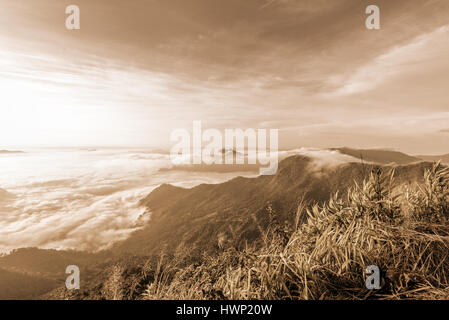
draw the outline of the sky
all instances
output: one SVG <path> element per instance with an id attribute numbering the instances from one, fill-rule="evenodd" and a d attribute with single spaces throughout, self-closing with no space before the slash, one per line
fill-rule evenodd
<path id="1" fill-rule="evenodd" d="M 193 120 L 201 120 L 204 128 L 256 128 L 279 129 L 280 148 L 319 147 L 391 148 L 414 154 L 449 154 L 449 58 L 449 2 L 445 0 L 203 0 L 57 0 L 0 0 L 0 148 L 95 146 L 140 146 L 168 148 L 170 132 L 178 128 L 191 128 Z M 81 10 L 81 30 L 67 30 L 65 8 L 74 3 Z M 381 30 L 369 30 L 365 27 L 366 7 L 374 4 L 380 7 Z"/>

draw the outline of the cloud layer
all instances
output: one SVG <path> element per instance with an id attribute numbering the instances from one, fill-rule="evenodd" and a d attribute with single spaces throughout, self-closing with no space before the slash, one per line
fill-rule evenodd
<path id="1" fill-rule="evenodd" d="M 189 187 L 201 183 L 216 183 L 233 177 L 235 173 L 223 174 L 167 171 L 158 174 L 158 169 L 172 167 L 167 155 L 150 153 L 141 151 L 111 150 L 96 151 L 92 152 L 71 150 L 35 150 L 19 155 L 4 155 L 0 157 L 0 184 L 5 190 L 0 190 L 0 252 L 6 252 L 12 249 L 22 247 L 32 247 L 85 250 L 94 251 L 107 248 L 116 242 L 126 238 L 133 231 L 137 229 L 152 216 L 145 208 L 139 206 L 139 201 L 161 183 L 172 183 L 179 186 Z"/>
<path id="2" fill-rule="evenodd" d="M 7 146 L 24 145 L 139 145 L 166 146 L 172 129 L 190 127 L 193 120 L 202 120 L 209 128 L 279 128 L 281 148 L 350 146 L 398 148 L 408 153 L 446 153 L 449 148 L 447 137 L 441 130 L 447 128 L 447 84 L 449 39 L 448 34 L 449 2 L 445 0 L 407 1 L 376 0 L 381 12 L 381 30 L 375 31 L 365 29 L 365 9 L 372 1 L 337 0 L 333 1 L 301 0 L 193 0 L 136 0 L 131 4 L 116 0 L 79 0 L 82 22 L 80 31 L 72 32 L 65 29 L 65 1 L 35 0 L 31 6 L 26 0 L 0 1 L 0 10 L 5 18 L 0 21 L 0 85 L 4 89 L 0 121 L 0 144 Z"/>

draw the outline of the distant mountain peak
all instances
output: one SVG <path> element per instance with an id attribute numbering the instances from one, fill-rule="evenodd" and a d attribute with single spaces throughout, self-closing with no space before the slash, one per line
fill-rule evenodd
<path id="1" fill-rule="evenodd" d="M 442 163 L 449 164 L 449 154 L 446 154 L 442 155 L 429 155 L 431 156 L 422 155 L 416 156 L 423 160 L 428 161 L 436 162 L 441 161 Z"/>
<path id="2" fill-rule="evenodd" d="M 9 154 L 20 153 L 24 153 L 23 151 L 15 150 L 0 150 L 0 154 Z"/>
<path id="3" fill-rule="evenodd" d="M 360 161 L 371 162 L 381 164 L 387 164 L 394 163 L 400 165 L 410 164 L 422 161 L 423 160 L 417 157 L 411 156 L 405 153 L 393 150 L 385 149 L 356 149 L 345 147 L 339 148 L 332 148 L 328 150 L 338 151 L 342 154 L 348 155 L 360 160 Z"/>

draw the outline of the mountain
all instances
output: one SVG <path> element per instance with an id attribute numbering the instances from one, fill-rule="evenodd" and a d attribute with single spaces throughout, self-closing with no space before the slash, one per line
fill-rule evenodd
<path id="1" fill-rule="evenodd" d="M 2 199 L 6 199 L 13 198 L 14 196 L 14 195 L 5 190 L 1 188 L 0 189 L 0 202 Z"/>
<path id="2" fill-rule="evenodd" d="M 11 194 L 9 193 L 5 190 L 0 188 L 0 200 L 9 196 Z"/>
<path id="3" fill-rule="evenodd" d="M 72 265 L 76 265 L 81 269 L 83 283 L 92 282 L 97 274 L 104 269 L 104 264 L 108 264 L 113 257 L 110 252 L 89 253 L 73 251 L 55 250 L 47 250 L 35 248 L 25 248 L 15 250 L 8 255 L 0 256 L 0 299 L 32 299 L 37 298 L 48 292 L 59 287 L 64 286 L 67 275 L 65 272 L 67 266 Z"/>
<path id="4" fill-rule="evenodd" d="M 381 166 L 358 163 L 348 163 L 336 166 L 319 166 L 312 158 L 298 155 L 287 158 L 280 162 L 277 174 L 273 176 L 260 176 L 256 178 L 248 178 L 238 177 L 227 182 L 213 185 L 205 184 L 189 189 L 163 184 L 140 202 L 151 211 L 151 219 L 144 228 L 134 233 L 126 240 L 114 247 L 112 251 L 140 254 L 156 254 L 163 248 L 171 253 L 181 244 L 202 251 L 212 250 L 220 239 L 232 239 L 241 245 L 260 237 L 260 231 L 269 225 L 269 206 L 276 212 L 280 221 L 290 221 L 295 215 L 298 202 L 303 198 L 310 203 L 321 203 L 328 200 L 331 194 L 338 191 L 342 194 L 356 181 L 360 182 L 372 170 Z M 406 166 L 395 166 L 397 181 L 410 183 L 420 180 L 424 171 L 430 164 L 422 162 Z M 388 165 L 385 170 L 392 169 Z"/>
<path id="5" fill-rule="evenodd" d="M 211 172 L 220 173 L 241 172 L 251 172 L 258 173 L 261 165 L 255 164 L 228 164 L 230 165 L 224 164 L 193 164 L 191 165 L 178 165 L 171 168 L 163 168 L 159 169 L 159 172 L 177 171 L 196 172 Z"/>
<path id="6" fill-rule="evenodd" d="M 0 268 L 0 300 L 6 300 L 29 299 L 37 298 L 43 294 L 59 286 L 59 283 L 56 281 L 37 276 L 34 276 L 21 273 L 8 271 Z"/>
<path id="7" fill-rule="evenodd" d="M 18 286 L 12 288 L 10 283 L 4 285 L 12 295 L 34 297 L 35 292 L 52 291 L 40 297 L 55 299 L 67 297 L 64 289 L 65 267 L 74 264 L 81 268 L 83 288 L 75 298 L 105 298 L 103 292 L 111 280 L 111 273 L 117 264 L 123 266 L 122 278 L 126 297 L 133 298 L 141 294 L 157 266 L 157 256 L 163 251 L 169 255 L 177 254 L 192 257 L 193 262 L 208 253 L 214 253 L 224 243 L 230 243 L 239 250 L 249 244 L 260 245 L 263 241 L 263 234 L 273 222 L 290 228 L 294 222 L 298 205 L 302 198 L 309 205 L 326 202 L 334 192 L 338 191 L 343 196 L 355 181 L 360 182 L 373 171 L 380 169 L 387 171 L 394 168 L 397 183 L 410 183 L 422 181 L 424 170 L 431 167 L 431 163 L 421 162 L 405 165 L 383 165 L 354 162 L 334 164 L 303 155 L 295 155 L 282 160 L 276 175 L 251 178 L 238 177 L 220 184 L 202 184 L 190 189 L 181 188 L 166 184 L 161 185 L 140 201 L 141 205 L 147 207 L 152 217 L 142 229 L 131 234 L 129 238 L 113 246 L 110 251 L 92 254 L 73 251 L 44 250 L 34 248 L 14 250 L 11 254 L 0 257 L 0 269 L 26 280 L 29 276 L 34 278 L 37 289 L 25 294 L 21 290 L 22 282 L 18 281 Z M 147 260 L 152 262 L 151 273 L 148 269 Z M 305 222 L 305 216 L 301 217 L 300 223 Z M 59 289 L 51 290 L 54 283 Z"/>
<path id="8" fill-rule="evenodd" d="M 338 151 L 343 154 L 351 156 L 360 160 L 360 161 L 371 162 L 382 164 L 386 164 L 395 163 L 401 165 L 409 164 L 422 161 L 421 158 L 411 156 L 401 152 L 388 150 L 376 149 L 353 149 L 344 147 L 342 148 L 331 148 L 330 150 Z"/>
<path id="9" fill-rule="evenodd" d="M 436 162 L 441 161 L 442 163 L 449 164 L 449 154 L 445 154 L 443 155 L 428 156 L 422 155 L 416 156 L 423 160 L 428 161 Z"/>
<path id="10" fill-rule="evenodd" d="M 432 298 L 447 299 L 448 282 L 445 276 L 449 269 L 441 265 L 447 255 L 448 238 L 447 217 L 449 205 L 440 195 L 447 195 L 447 187 L 433 188 L 437 182 L 446 185 L 449 173 L 447 168 L 423 162 L 406 165 L 374 165 L 363 163 L 350 163 L 331 165 L 303 156 L 292 156 L 281 162 L 277 175 L 254 178 L 239 178 L 217 185 L 202 185 L 189 189 L 181 188 L 166 184 L 160 186 L 141 201 L 151 210 L 152 218 L 144 229 L 136 232 L 112 250 L 119 259 L 104 267 L 80 292 L 73 295 L 62 287 L 47 294 L 44 298 L 97 299 L 310 299 L 335 299 L 398 298 L 398 289 L 405 298 Z M 384 283 L 381 291 L 376 291 L 369 295 L 360 286 L 362 267 L 374 260 L 381 268 Z M 298 201 L 303 197 L 308 201 L 307 208 L 315 202 L 327 201 L 323 208 L 314 207 L 305 214 L 303 210 L 294 222 Z M 405 193 L 403 184 L 422 183 L 424 174 L 428 168 L 426 183 Z M 338 190 L 341 195 L 336 200 L 328 201 L 330 193 Z M 402 281 L 411 274 L 418 276 L 410 281 Z M 394 181 L 390 179 L 389 171 L 394 168 Z M 363 184 L 353 185 L 368 176 Z M 429 207 L 429 191 L 432 199 Z"/>
<path id="11" fill-rule="evenodd" d="M 173 171 L 202 172 L 214 172 L 218 173 L 239 172 L 259 172 L 261 166 L 258 164 L 248 164 L 248 156 L 233 149 L 227 149 L 223 148 L 216 153 L 221 154 L 222 164 L 185 164 L 177 165 L 173 167 L 169 168 L 163 168 L 159 169 L 160 172 Z M 233 164 L 225 164 L 225 157 L 232 155 L 234 160 Z M 237 164 L 237 159 L 243 160 L 243 164 Z"/>
<path id="12" fill-rule="evenodd" d="M 66 267 L 74 264 L 82 267 L 93 263 L 94 262 L 103 260 L 107 257 L 107 253 L 96 254 L 74 251 L 52 250 L 46 250 L 35 248 L 24 248 L 13 250 L 10 254 L 0 257 L 0 268 L 2 268 L 9 271 L 35 275 L 56 279 L 64 277 Z"/>
<path id="13" fill-rule="evenodd" d="M 196 268 L 202 264 L 203 258 L 214 257 L 223 247 L 234 248 L 240 253 L 247 246 L 263 247 L 267 230 L 274 225 L 284 226 L 284 230 L 292 231 L 299 202 L 304 199 L 307 205 L 327 202 L 331 194 L 338 191 L 343 197 L 347 190 L 354 186 L 354 181 L 360 182 L 369 176 L 371 172 L 395 170 L 395 182 L 399 185 L 423 181 L 424 171 L 433 165 L 429 163 L 420 162 L 408 165 L 378 165 L 355 162 L 333 165 L 306 156 L 296 155 L 287 158 L 280 162 L 278 172 L 273 176 L 260 176 L 256 178 L 236 178 L 221 184 L 205 184 L 189 189 L 164 184 L 155 189 L 140 202 L 151 211 L 151 218 L 141 230 L 135 232 L 127 239 L 116 245 L 111 249 L 113 260 L 89 267 L 97 273 L 90 273 L 90 279 L 74 297 L 63 286 L 44 295 L 44 299 L 109 299 L 112 292 L 119 291 L 124 293 L 120 297 L 126 299 L 139 299 L 145 291 L 147 285 L 156 279 L 160 261 L 159 254 L 164 253 L 164 262 L 169 264 L 181 258 L 183 264 L 174 268 Z M 306 217 L 302 216 L 297 220 L 300 224 L 306 222 Z"/>

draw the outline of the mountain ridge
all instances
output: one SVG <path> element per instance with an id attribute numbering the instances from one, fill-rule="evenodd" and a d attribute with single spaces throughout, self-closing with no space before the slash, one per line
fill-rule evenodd
<path id="1" fill-rule="evenodd" d="M 425 161 L 432 161 L 436 162 L 441 161 L 442 163 L 449 164 L 449 154 L 445 154 L 441 155 L 436 155 L 430 156 L 426 155 L 422 155 L 416 156 Z"/>
<path id="2" fill-rule="evenodd" d="M 411 156 L 405 153 L 397 151 L 384 149 L 354 149 L 346 147 L 339 148 L 332 148 L 329 150 L 334 150 L 339 152 L 343 154 L 351 156 L 362 161 L 375 162 L 373 163 L 386 164 L 395 163 L 401 165 L 405 164 L 409 164 L 422 161 L 423 159 L 417 157 Z"/>
<path id="3" fill-rule="evenodd" d="M 217 234 L 224 234 L 228 237 L 238 237 L 241 244 L 251 240 L 260 227 L 265 228 L 268 223 L 267 206 L 272 205 L 276 211 L 285 213 L 280 218 L 284 222 L 292 216 L 299 200 L 305 198 L 310 202 L 321 203 L 327 201 L 330 195 L 337 191 L 344 194 L 354 181 L 361 182 L 371 170 L 382 168 L 379 164 L 349 163 L 334 166 L 317 166 L 312 158 L 296 155 L 281 161 L 277 174 L 273 176 L 261 176 L 254 178 L 237 177 L 221 184 L 213 185 L 203 184 L 190 189 L 186 189 L 165 184 L 155 189 L 140 202 L 151 212 L 151 219 L 143 229 L 135 232 L 127 239 L 112 248 L 121 252 L 147 253 L 154 254 L 155 250 L 147 243 L 153 243 L 152 247 L 165 247 L 172 252 L 181 241 L 189 244 L 215 242 Z M 382 166 L 386 170 L 395 169 L 397 179 L 404 183 L 414 183 L 431 164 L 424 162 L 419 162 L 409 165 Z M 260 226 L 255 225 L 254 221 L 258 222 Z"/>
<path id="4" fill-rule="evenodd" d="M 275 213 L 276 219 L 287 228 L 292 224 L 299 203 L 303 200 L 308 204 L 327 202 L 332 194 L 337 191 L 343 196 L 353 185 L 354 181 L 358 183 L 365 179 L 371 172 L 378 170 L 388 171 L 394 168 L 396 180 L 400 183 L 411 184 L 423 181 L 423 172 L 433 164 L 423 161 L 400 165 L 388 161 L 389 165 L 376 164 L 357 160 L 341 163 L 328 162 L 305 155 L 293 155 L 279 162 L 279 171 L 274 176 L 261 176 L 250 178 L 238 177 L 219 184 L 203 184 L 188 189 L 166 184 L 161 184 L 139 202 L 146 207 L 151 217 L 142 229 L 131 234 L 129 238 L 114 245 L 110 250 L 91 254 L 66 251 L 34 249 L 19 249 L 8 255 L 0 258 L 0 268 L 8 272 L 19 273 L 39 278 L 37 283 L 47 284 L 55 280 L 62 281 L 66 264 L 79 264 L 92 280 L 117 260 L 126 256 L 157 257 L 162 251 L 170 255 L 188 248 L 189 253 L 197 257 L 210 252 L 214 252 L 224 243 L 231 243 L 243 248 L 246 244 L 261 241 L 261 235 L 270 225 L 271 213 Z M 93 280 L 93 287 L 98 286 L 97 282 Z"/>

